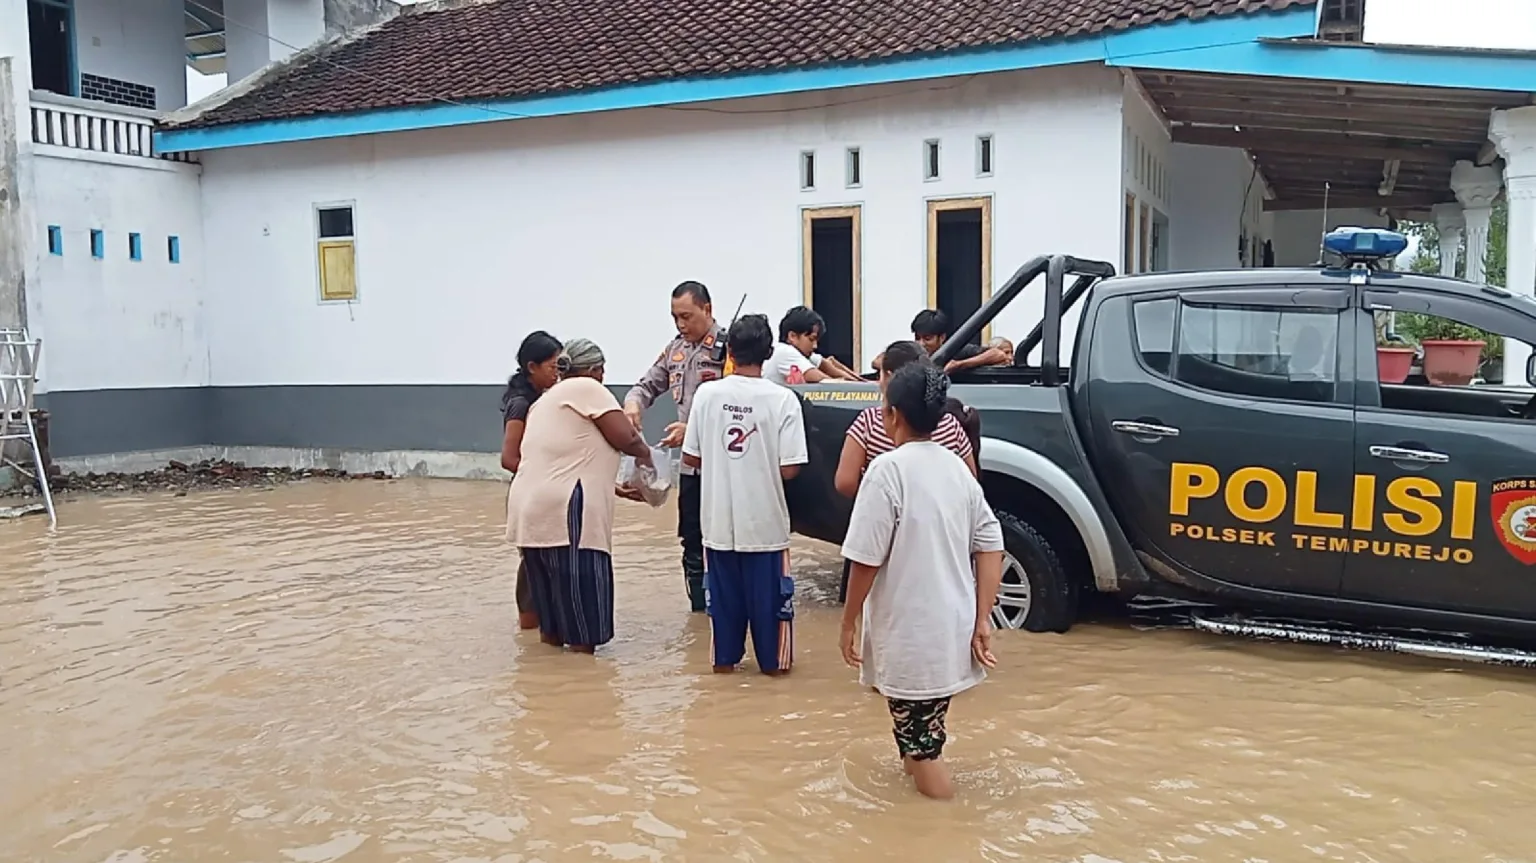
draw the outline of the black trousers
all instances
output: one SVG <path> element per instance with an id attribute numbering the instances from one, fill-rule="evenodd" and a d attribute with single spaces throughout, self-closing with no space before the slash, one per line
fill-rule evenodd
<path id="1" fill-rule="evenodd" d="M 696 610 L 703 610 L 704 552 L 702 538 L 701 509 L 701 477 L 696 474 L 684 474 L 679 477 L 678 496 L 678 534 L 682 548 L 682 564 L 686 588 Z"/>

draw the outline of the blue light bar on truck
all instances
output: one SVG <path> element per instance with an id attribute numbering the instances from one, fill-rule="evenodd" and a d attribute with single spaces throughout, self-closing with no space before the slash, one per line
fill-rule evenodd
<path id="1" fill-rule="evenodd" d="M 1406 249 L 1408 241 L 1404 234 L 1377 228 L 1341 227 L 1329 232 L 1323 238 L 1324 248 L 1350 261 L 1372 261 L 1396 256 Z"/>

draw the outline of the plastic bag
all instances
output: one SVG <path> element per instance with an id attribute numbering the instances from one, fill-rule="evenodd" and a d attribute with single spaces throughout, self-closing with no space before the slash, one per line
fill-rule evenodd
<path id="1" fill-rule="evenodd" d="M 622 455 L 617 481 L 620 486 L 637 489 L 646 502 L 653 507 L 660 507 L 666 502 L 673 484 L 671 473 L 671 453 L 665 448 L 651 447 L 653 466 L 639 466 L 633 456 Z"/>

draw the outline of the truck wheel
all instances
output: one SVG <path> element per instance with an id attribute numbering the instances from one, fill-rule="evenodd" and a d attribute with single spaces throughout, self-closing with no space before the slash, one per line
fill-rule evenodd
<path id="1" fill-rule="evenodd" d="M 1011 513 L 997 511 L 1005 543 L 1003 578 L 993 616 L 994 628 L 1021 629 L 1032 632 L 1065 632 L 1076 621 L 1079 593 L 1077 582 L 1068 576 L 1051 544 L 1038 531 Z"/>

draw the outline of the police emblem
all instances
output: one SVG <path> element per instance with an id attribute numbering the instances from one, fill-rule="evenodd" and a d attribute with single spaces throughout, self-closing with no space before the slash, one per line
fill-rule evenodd
<path id="1" fill-rule="evenodd" d="M 1536 563 L 1536 477 L 1500 479 L 1492 485 L 1490 497 L 1490 508 L 1499 541 L 1514 559 L 1528 566 Z"/>

